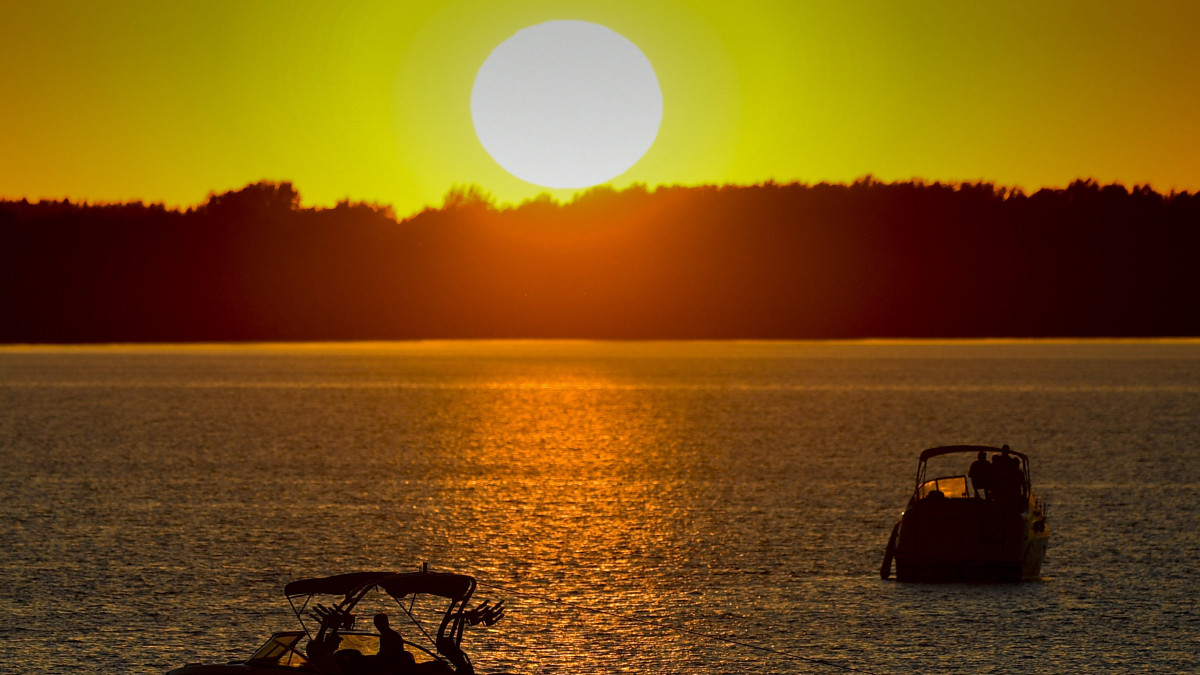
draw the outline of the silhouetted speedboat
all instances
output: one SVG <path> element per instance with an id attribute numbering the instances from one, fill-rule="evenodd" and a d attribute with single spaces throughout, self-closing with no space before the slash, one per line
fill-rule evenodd
<path id="1" fill-rule="evenodd" d="M 1007 447 L 959 446 L 929 448 L 920 455 L 915 489 L 887 544 L 880 577 L 890 577 L 893 558 L 898 581 L 990 581 L 1007 582 L 1038 579 L 1050 535 L 1044 507 L 1031 488 L 1028 457 Z M 930 470 L 930 460 L 935 460 L 936 470 Z"/>
<path id="2" fill-rule="evenodd" d="M 476 580 L 468 575 L 422 571 L 410 573 L 382 572 L 360 572 L 295 581 L 285 586 L 285 595 L 301 626 L 301 630 L 277 632 L 247 660 L 215 665 L 192 664 L 169 671 L 168 675 L 279 675 L 313 673 L 328 675 L 390 675 L 397 673 L 472 675 L 475 669 L 460 647 L 466 625 L 493 624 L 504 614 L 503 601 L 495 605 L 485 602 L 468 611 L 467 604 L 476 587 Z M 425 644 L 403 639 L 404 664 L 380 656 L 381 633 L 356 628 L 355 608 L 374 591 L 380 591 L 390 610 L 389 617 L 407 619 L 406 634 L 423 637 Z M 332 600 L 330 607 L 315 601 L 323 596 Z M 450 604 L 443 610 L 439 607 L 447 600 Z"/>

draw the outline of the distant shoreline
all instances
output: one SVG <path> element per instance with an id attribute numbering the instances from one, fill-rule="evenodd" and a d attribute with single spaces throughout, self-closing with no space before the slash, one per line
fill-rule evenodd
<path id="1" fill-rule="evenodd" d="M 0 202 L 0 343 L 138 343 L 473 339 L 718 340 L 1027 339 L 1150 339 L 1200 336 L 1200 277 L 1193 269 L 1200 243 L 1200 195 L 1077 181 L 1063 189 L 1043 189 L 1031 194 L 990 184 L 882 183 L 866 179 L 850 185 L 779 185 L 593 189 L 565 205 L 544 199 L 498 210 L 479 189 L 452 193 L 445 206 L 398 222 L 386 206 L 344 203 L 330 209 L 304 209 L 291 183 L 260 183 L 217 196 L 185 212 L 144 204 L 82 205 L 65 202 Z"/>
<path id="2" fill-rule="evenodd" d="M 520 347 L 557 346 L 579 346 L 599 344 L 642 346 L 665 345 L 724 345 L 869 346 L 942 346 L 1035 345 L 1140 345 L 1151 344 L 1200 346 L 1200 336 L 1192 337 L 1091 337 L 1075 338 L 1061 337 L 1039 338 L 888 338 L 834 339 L 600 339 L 580 338 L 493 338 L 308 341 L 232 341 L 87 343 L 0 343 L 0 353 L 71 351 L 233 351 L 261 350 L 364 351 L 393 347 L 424 348 L 471 345 Z"/>

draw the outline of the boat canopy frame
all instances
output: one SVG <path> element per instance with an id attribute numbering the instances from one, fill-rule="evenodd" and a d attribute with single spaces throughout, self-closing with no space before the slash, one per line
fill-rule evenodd
<path id="1" fill-rule="evenodd" d="M 922 451 L 920 455 L 914 494 L 918 494 L 928 479 L 926 473 L 928 460 L 940 456 L 952 454 L 977 454 L 982 451 L 991 454 L 1007 454 L 1015 457 L 1020 461 L 1022 476 L 1022 494 L 1029 494 L 1031 487 L 1031 479 L 1028 455 L 1005 446 L 999 448 L 990 446 L 976 445 L 954 445 L 930 448 Z"/>
<path id="2" fill-rule="evenodd" d="M 476 588 L 476 580 L 468 575 L 430 571 L 424 568 L 417 572 L 367 571 L 293 581 L 284 586 L 284 594 L 309 640 L 320 640 L 325 632 L 351 628 L 353 621 L 352 610 L 374 589 L 378 588 L 394 599 L 400 608 L 432 644 L 434 650 L 430 653 L 443 656 L 459 667 L 459 672 L 473 672 L 469 660 L 460 648 L 466 624 L 475 618 L 467 609 L 468 603 Z M 449 600 L 435 636 L 431 636 L 413 614 L 413 606 L 418 595 L 431 595 Z M 319 596 L 341 596 L 330 609 L 317 604 L 314 608 L 314 615 L 321 620 L 321 628 L 314 636 L 303 616 L 313 599 Z M 337 617 L 331 624 L 327 617 Z"/>

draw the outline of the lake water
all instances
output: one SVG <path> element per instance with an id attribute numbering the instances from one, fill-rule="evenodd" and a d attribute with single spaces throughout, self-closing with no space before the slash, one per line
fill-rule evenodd
<path id="1" fill-rule="evenodd" d="M 243 659 L 271 632 L 295 627 L 281 588 L 288 580 L 365 569 L 415 570 L 419 564 L 477 575 L 480 598 L 508 597 L 509 615 L 493 628 L 470 627 L 464 645 L 480 672 L 785 673 L 1183 672 L 1196 670 L 1200 655 L 1200 342 L 750 343 L 460 342 L 215 346 L 0 347 L 0 672 L 160 673 L 186 662 Z M 903 584 L 879 579 L 878 567 L 889 532 L 910 493 L 920 449 L 958 443 L 1009 445 L 1030 455 L 1035 489 L 1049 502 L 1052 539 L 1041 581 L 1022 584 Z M 791 658 L 708 639 L 700 633 L 788 652 Z"/>

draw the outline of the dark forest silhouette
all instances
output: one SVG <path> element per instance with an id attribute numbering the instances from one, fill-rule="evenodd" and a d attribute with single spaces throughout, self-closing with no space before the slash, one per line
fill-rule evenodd
<path id="1" fill-rule="evenodd" d="M 1029 194 L 988 184 L 880 183 L 867 178 L 850 185 L 780 185 L 592 189 L 564 206 L 544 198 L 496 209 L 477 188 L 456 188 L 443 205 L 398 222 L 384 206 L 344 203 L 328 209 L 303 209 L 291 183 L 258 182 L 185 211 L 138 203 L 92 206 L 63 202 L 0 201 L 0 341 L 41 342 L 567 337 L 608 338 L 790 338 L 1048 336 L 1200 336 L 1200 277 L 1193 262 L 1200 248 L 1200 195 L 1082 182 Z"/>

